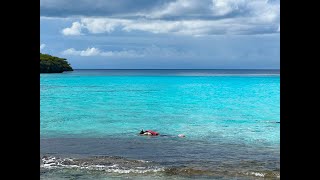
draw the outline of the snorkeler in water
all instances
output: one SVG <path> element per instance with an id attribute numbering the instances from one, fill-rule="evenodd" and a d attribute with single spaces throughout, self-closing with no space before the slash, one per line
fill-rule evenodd
<path id="1" fill-rule="evenodd" d="M 159 134 L 160 133 L 151 130 L 143 131 L 143 128 L 139 134 L 142 135 L 154 136 L 158 136 Z"/>
<path id="2" fill-rule="evenodd" d="M 139 134 L 141 135 L 152 136 L 156 136 L 161 135 L 159 133 L 151 130 L 143 131 L 143 129 L 142 129 Z M 187 137 L 183 134 L 179 134 L 178 137 L 182 138 Z M 168 135 L 163 135 L 163 134 L 160 136 L 169 136 L 173 137 L 174 136 Z"/>

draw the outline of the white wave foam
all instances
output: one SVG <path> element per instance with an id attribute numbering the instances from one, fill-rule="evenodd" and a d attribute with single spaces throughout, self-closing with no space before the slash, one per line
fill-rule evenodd
<path id="1" fill-rule="evenodd" d="M 151 161 L 141 160 L 136 160 L 139 162 L 146 163 L 150 162 Z"/>
<path id="2" fill-rule="evenodd" d="M 249 174 L 259 177 L 264 177 L 266 175 L 264 173 L 252 172 Z"/>
<path id="3" fill-rule="evenodd" d="M 248 175 L 251 176 L 249 175 L 253 176 L 251 175 L 258 177 L 265 177 L 265 173 L 257 172 L 246 172 L 245 175 Z"/>
<path id="4" fill-rule="evenodd" d="M 164 168 L 158 168 L 156 169 L 148 169 L 144 170 L 130 169 L 107 169 L 104 171 L 111 173 L 117 173 L 122 174 L 135 173 L 140 174 L 154 172 L 152 173 L 164 171 Z"/>
<path id="5" fill-rule="evenodd" d="M 69 158 L 61 159 L 54 157 L 44 157 L 46 158 L 42 158 L 42 164 L 40 164 L 40 168 L 51 169 L 64 168 L 71 169 L 75 168 L 76 169 L 89 170 L 93 170 L 104 171 L 110 173 L 117 173 L 122 174 L 135 173 L 139 174 L 157 172 L 164 171 L 164 168 L 154 167 L 140 167 L 142 166 L 134 167 L 122 167 L 118 164 L 108 165 L 103 165 L 99 164 L 89 165 L 84 163 L 77 165 L 79 164 L 70 164 L 70 162 L 74 162 L 74 160 Z M 140 160 L 138 161 L 145 162 L 147 161 Z"/>

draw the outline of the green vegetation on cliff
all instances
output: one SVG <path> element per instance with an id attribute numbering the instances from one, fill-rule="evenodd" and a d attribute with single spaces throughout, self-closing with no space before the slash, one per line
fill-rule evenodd
<path id="1" fill-rule="evenodd" d="M 40 73 L 61 73 L 65 71 L 73 71 L 72 67 L 70 65 L 67 61 L 66 59 L 53 56 L 46 54 L 44 54 L 40 53 Z"/>

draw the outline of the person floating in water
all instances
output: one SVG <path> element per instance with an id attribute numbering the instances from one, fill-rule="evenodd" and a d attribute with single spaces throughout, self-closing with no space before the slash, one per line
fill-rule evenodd
<path id="1" fill-rule="evenodd" d="M 159 134 L 160 133 L 151 130 L 143 131 L 143 129 L 142 129 L 139 134 L 141 135 L 152 136 L 158 136 Z M 187 137 L 183 134 L 179 134 L 178 137 L 182 138 Z M 160 135 L 163 136 L 171 136 L 169 135 Z"/>
<path id="2" fill-rule="evenodd" d="M 143 128 L 139 134 L 142 135 L 154 136 L 158 136 L 159 134 L 160 133 L 151 130 L 143 131 Z"/>

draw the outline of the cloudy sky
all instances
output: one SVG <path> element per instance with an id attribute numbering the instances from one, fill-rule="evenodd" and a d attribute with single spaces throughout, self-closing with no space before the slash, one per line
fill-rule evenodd
<path id="1" fill-rule="evenodd" d="M 75 69 L 102 69 L 106 68 L 127 69 L 143 69 L 182 68 L 186 69 L 199 68 L 211 69 L 224 68 L 271 68 L 280 69 L 280 0 L 40 0 L 40 52 L 67 58 Z"/>

